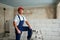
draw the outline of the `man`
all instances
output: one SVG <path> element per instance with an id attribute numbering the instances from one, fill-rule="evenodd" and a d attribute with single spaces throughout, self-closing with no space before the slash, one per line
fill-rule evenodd
<path id="1" fill-rule="evenodd" d="M 16 40 L 20 40 L 22 32 L 23 31 L 28 31 L 28 33 L 27 40 L 31 40 L 30 39 L 32 35 L 32 30 L 31 26 L 28 22 L 27 20 L 23 15 L 24 8 L 20 7 L 18 9 L 18 13 L 15 17 L 13 23 L 14 27 L 15 27 L 16 39 Z M 24 22 L 29 26 L 27 27 L 25 27 L 23 26 Z"/>

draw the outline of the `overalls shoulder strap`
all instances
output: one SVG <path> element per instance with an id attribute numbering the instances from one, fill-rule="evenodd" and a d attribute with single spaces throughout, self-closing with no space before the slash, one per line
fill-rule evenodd
<path id="1" fill-rule="evenodd" d="M 19 20 L 20 20 L 20 16 L 18 15 Z M 23 19 L 25 18 L 23 17 L 22 15 Z"/>
<path id="2" fill-rule="evenodd" d="M 17 15 L 19 19 L 20 21 L 20 17 L 21 16 Z"/>

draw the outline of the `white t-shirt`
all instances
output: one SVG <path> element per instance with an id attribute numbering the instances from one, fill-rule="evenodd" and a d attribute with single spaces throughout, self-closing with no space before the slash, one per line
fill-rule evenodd
<path id="1" fill-rule="evenodd" d="M 20 14 L 17 14 L 14 19 L 13 21 L 15 21 L 18 26 L 19 23 L 21 19 L 22 22 L 22 20 L 27 21 L 27 18 L 26 20 L 25 16 L 22 15 L 22 17 Z M 19 15 L 19 17 L 17 16 Z M 18 18 L 20 17 L 20 19 Z"/>

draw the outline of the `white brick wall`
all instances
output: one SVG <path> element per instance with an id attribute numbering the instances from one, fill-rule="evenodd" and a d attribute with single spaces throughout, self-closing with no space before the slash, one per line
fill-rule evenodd
<path id="1" fill-rule="evenodd" d="M 41 19 L 38 19 L 34 20 L 34 19 L 30 21 L 31 26 L 32 24 L 32 29 L 38 31 L 38 34 L 37 32 L 33 32 L 33 33 L 32 39 L 36 40 L 34 39 L 39 40 L 38 38 L 40 37 L 41 39 L 42 40 L 42 36 L 43 38 L 43 40 L 60 40 L 60 19 L 43 19 L 45 20 Z M 12 28 L 11 26 L 11 35 L 10 33 L 11 38 L 15 37 L 14 30 L 13 26 Z M 25 37 L 25 40 L 27 36 L 27 32 L 23 32 L 22 35 L 21 40 L 23 40 Z M 34 37 L 37 36 L 37 38 Z"/>
<path id="2" fill-rule="evenodd" d="M 35 22 L 34 25 L 31 21 L 31 23 L 33 27 L 33 29 L 37 30 L 41 30 L 43 38 L 45 39 L 43 40 L 49 40 L 47 39 L 52 40 L 59 40 L 60 36 L 59 37 L 60 33 L 59 35 L 60 31 L 60 20 L 58 19 L 54 19 L 50 20 L 52 19 L 47 20 L 49 19 L 45 20 L 40 20 L 42 19 L 38 20 L 37 18 L 37 20 L 33 22 Z"/>

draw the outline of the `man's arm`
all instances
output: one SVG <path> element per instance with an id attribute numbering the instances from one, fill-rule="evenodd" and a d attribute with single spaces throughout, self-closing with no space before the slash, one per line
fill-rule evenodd
<path id="1" fill-rule="evenodd" d="M 32 29 L 32 28 L 28 21 L 25 21 L 28 26 L 28 27 Z"/>
<path id="2" fill-rule="evenodd" d="M 19 34 L 21 33 L 17 26 L 15 21 L 13 21 L 13 24 Z"/>

